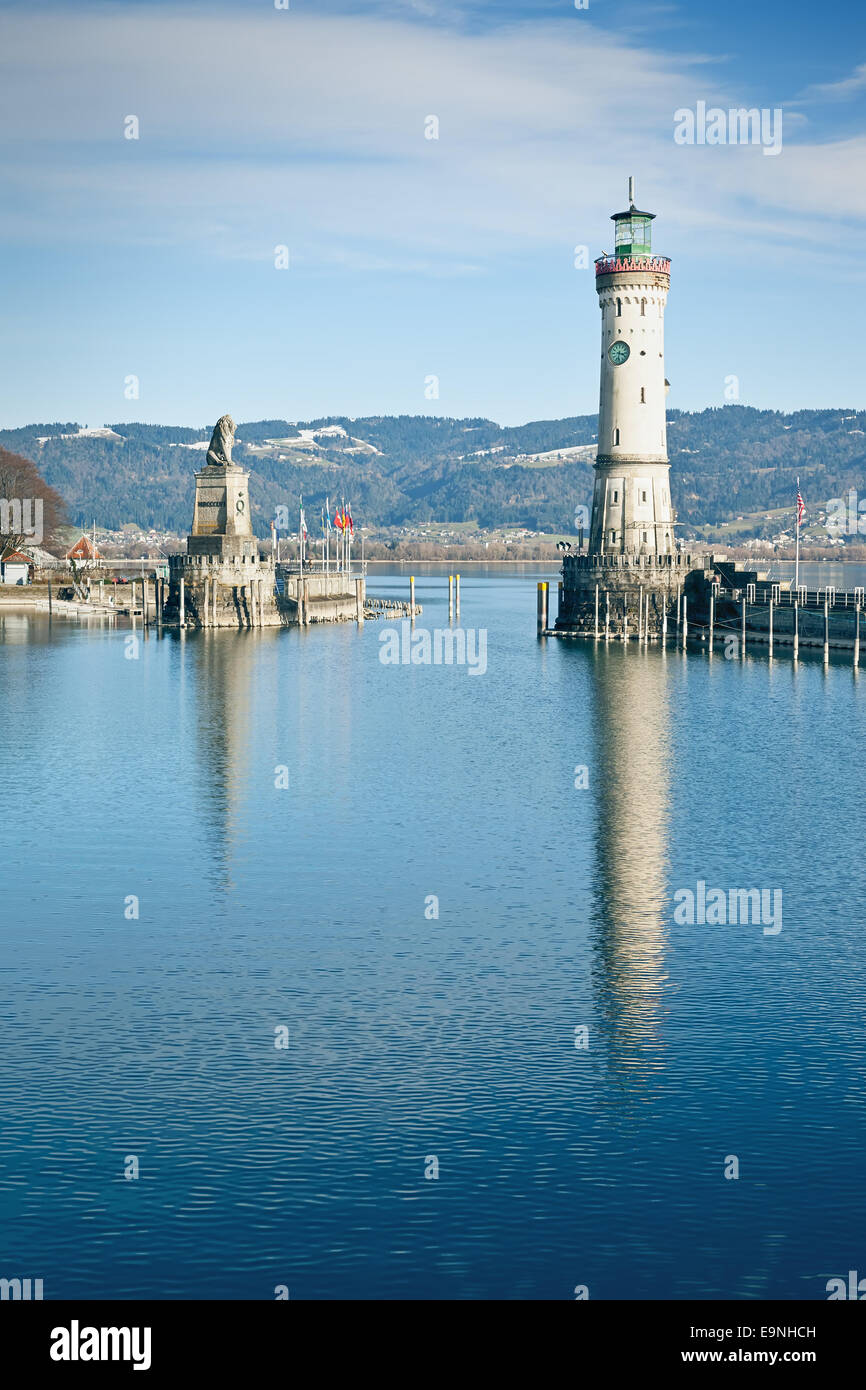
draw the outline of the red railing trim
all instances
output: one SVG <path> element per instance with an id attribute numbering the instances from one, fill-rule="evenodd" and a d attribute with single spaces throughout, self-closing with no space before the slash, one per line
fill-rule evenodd
<path id="1" fill-rule="evenodd" d="M 609 257 L 602 257 L 595 259 L 596 275 L 642 270 L 670 274 L 670 258 L 639 256 Z"/>

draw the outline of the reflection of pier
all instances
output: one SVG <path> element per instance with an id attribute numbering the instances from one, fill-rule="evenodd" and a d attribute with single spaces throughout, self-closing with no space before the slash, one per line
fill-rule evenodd
<path id="1" fill-rule="evenodd" d="M 595 751 L 593 779 L 597 790 L 596 871 L 593 911 L 595 959 L 593 973 L 600 1011 L 610 1025 L 609 1050 L 613 1065 L 624 1070 L 653 1065 L 666 982 L 668 839 L 671 752 L 668 729 L 668 684 L 664 656 L 629 648 L 598 646 L 590 654 Z"/>
<path id="2" fill-rule="evenodd" d="M 192 685 L 191 702 L 199 748 L 195 769 L 202 780 L 200 803 L 203 818 L 211 824 L 207 840 L 221 887 L 230 889 L 232 861 L 240 846 L 244 803 L 255 796 L 256 779 L 250 773 L 257 725 L 254 706 L 257 692 L 253 672 L 271 669 L 262 660 L 267 646 L 279 637 L 279 628 L 265 628 L 243 634 L 214 631 L 198 633 L 192 641 L 178 633 L 184 685 L 188 679 Z"/>

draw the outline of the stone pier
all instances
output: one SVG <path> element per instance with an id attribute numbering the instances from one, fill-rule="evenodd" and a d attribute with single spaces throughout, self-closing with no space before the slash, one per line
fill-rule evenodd
<path id="1" fill-rule="evenodd" d="M 554 631 L 567 635 L 593 637 L 596 630 L 596 585 L 599 593 L 599 635 L 604 637 L 606 612 L 609 606 L 611 638 L 619 638 L 626 629 L 630 638 L 637 637 L 641 623 L 641 605 L 646 634 L 650 639 L 662 637 L 664 612 L 668 614 L 668 626 L 675 622 L 678 593 L 683 594 L 689 575 L 702 572 L 711 563 L 708 556 L 675 553 L 666 555 L 616 554 L 567 556 L 563 561 L 561 603 Z"/>
<path id="2" fill-rule="evenodd" d="M 185 555 L 170 556 L 169 592 L 163 620 L 168 626 L 180 624 L 179 601 L 180 579 L 184 580 L 185 626 L 190 627 L 215 628 L 244 628 L 278 626 L 294 620 L 282 612 L 275 584 L 275 567 L 270 559 L 260 559 L 254 554 L 243 556 Z"/>

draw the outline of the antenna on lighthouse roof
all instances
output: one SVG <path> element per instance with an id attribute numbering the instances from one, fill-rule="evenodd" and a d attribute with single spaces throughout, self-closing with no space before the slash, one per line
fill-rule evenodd
<path id="1" fill-rule="evenodd" d="M 629 176 L 629 203 L 630 207 L 634 207 L 634 176 Z"/>

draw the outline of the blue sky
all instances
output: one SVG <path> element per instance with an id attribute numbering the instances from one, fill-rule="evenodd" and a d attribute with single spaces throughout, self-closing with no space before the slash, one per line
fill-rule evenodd
<path id="1" fill-rule="evenodd" d="M 625 206 L 628 174 L 636 175 L 638 204 L 656 212 L 655 249 L 673 258 L 665 345 L 672 408 L 725 404 L 726 379 L 737 377 L 742 403 L 776 408 L 865 405 L 866 353 L 858 309 L 866 290 L 866 13 L 861 3 L 732 0 L 723 5 L 592 0 L 584 11 L 569 3 L 304 3 L 277 11 L 273 1 L 6 3 L 0 12 L 0 280 L 4 329 L 0 351 L 0 427 L 70 418 L 92 425 L 129 419 L 208 425 L 227 410 L 237 419 L 407 413 L 489 416 L 506 424 L 597 409 L 599 317 L 591 270 L 574 268 L 574 246 L 611 250 L 610 214 Z M 719 106 L 782 109 L 784 144 L 776 157 L 756 146 L 675 144 L 674 111 Z M 138 117 L 140 139 L 124 139 L 124 120 Z M 289 247 L 290 269 L 275 268 L 276 246 Z M 438 117 L 439 139 L 425 140 L 425 121 Z M 123 394 L 130 376 L 139 379 L 139 400 Z M 439 377 L 439 399 L 424 394 L 430 376 Z"/>

